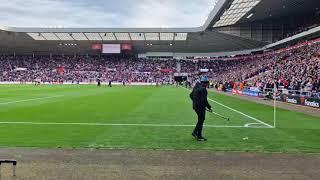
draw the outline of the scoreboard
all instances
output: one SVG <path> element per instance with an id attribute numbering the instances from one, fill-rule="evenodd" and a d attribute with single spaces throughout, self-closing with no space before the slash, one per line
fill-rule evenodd
<path id="1" fill-rule="evenodd" d="M 127 52 L 132 50 L 132 44 L 128 43 L 120 44 L 99 44 L 95 43 L 97 44 L 91 44 L 91 49 L 94 50 L 98 50 L 105 54 L 120 54 L 122 50 Z"/>
<path id="2" fill-rule="evenodd" d="M 109 54 L 117 54 L 121 53 L 121 44 L 103 44 L 102 47 L 102 53 Z"/>

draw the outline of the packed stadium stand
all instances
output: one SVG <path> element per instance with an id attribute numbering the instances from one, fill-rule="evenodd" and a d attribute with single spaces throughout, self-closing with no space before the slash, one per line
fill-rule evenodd
<path id="1" fill-rule="evenodd" d="M 242 82 L 247 86 L 256 87 L 262 90 L 266 88 L 272 88 L 275 81 L 284 88 L 291 90 L 316 91 L 320 91 L 320 44 L 310 44 L 299 48 L 285 51 L 278 53 L 272 53 L 268 52 L 263 54 L 246 56 L 234 58 L 215 58 L 207 60 L 200 59 L 184 60 L 165 59 L 163 60 L 136 58 L 103 57 L 75 56 L 76 57 L 64 56 L 45 57 L 43 56 L 36 57 L 26 56 L 4 56 L 0 57 L 1 67 L 0 72 L 2 75 L 0 81 L 34 82 L 38 81 L 52 83 L 73 82 L 71 83 L 88 82 L 95 82 L 97 79 L 110 80 L 118 82 L 146 82 L 144 83 L 158 82 L 173 83 L 173 78 L 178 63 L 182 65 L 179 73 L 188 73 L 190 81 L 196 81 L 200 75 L 206 75 L 214 84 L 223 84 L 226 88 L 233 87 L 233 83 Z M 202 73 L 200 69 L 206 69 L 209 71 Z"/>
<path id="2" fill-rule="evenodd" d="M 230 82 L 243 82 L 247 85 L 257 87 L 262 89 L 267 87 L 272 88 L 275 81 L 281 86 L 287 89 L 292 90 L 319 91 L 320 83 L 320 57 L 319 59 L 320 48 L 319 44 L 314 44 L 306 46 L 300 48 L 282 52 L 277 54 L 266 53 L 265 55 L 253 56 L 238 59 L 233 61 L 235 65 L 229 64 L 227 69 L 223 71 L 216 76 L 215 80 L 221 83 Z"/>
<path id="3" fill-rule="evenodd" d="M 109 58 L 99 57 L 88 57 L 84 56 L 70 57 L 66 56 L 62 57 L 55 57 L 51 58 L 47 57 L 38 57 L 18 56 L 14 57 L 10 56 L 3 56 L 1 59 L 1 69 L 0 71 L 3 76 L 0 79 L 0 81 L 8 81 L 31 82 L 37 81 L 53 83 L 72 82 L 95 82 L 98 78 L 106 80 L 110 80 L 118 82 L 126 81 L 135 82 L 154 82 L 161 79 L 162 81 L 168 78 L 168 73 L 164 72 L 160 70 L 173 69 L 175 66 L 175 62 L 168 60 L 164 61 L 154 60 L 148 60 L 136 58 L 128 58 L 123 59 L 108 57 Z"/>

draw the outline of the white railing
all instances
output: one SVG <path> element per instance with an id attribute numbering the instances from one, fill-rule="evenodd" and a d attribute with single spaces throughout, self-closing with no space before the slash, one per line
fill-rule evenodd
<path id="1" fill-rule="evenodd" d="M 302 90 L 304 89 L 298 90 L 292 90 L 283 88 L 279 88 L 281 89 L 278 89 L 278 92 L 282 93 L 280 94 L 294 95 L 310 97 L 320 97 L 320 92 L 310 91 Z M 274 89 L 272 88 L 264 88 L 262 93 L 273 92 Z"/>

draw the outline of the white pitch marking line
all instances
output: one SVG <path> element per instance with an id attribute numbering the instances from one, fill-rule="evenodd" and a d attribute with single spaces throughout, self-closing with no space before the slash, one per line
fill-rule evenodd
<path id="1" fill-rule="evenodd" d="M 261 123 L 248 123 L 243 126 L 247 127 L 251 127 L 252 125 L 261 125 Z M 255 126 L 255 127 L 256 127 L 257 126 Z"/>
<path id="2" fill-rule="evenodd" d="M 64 95 L 57 95 L 55 96 L 46 97 L 38 98 L 28 99 L 13 101 L 0 103 L 0 105 L 14 104 L 15 103 L 25 102 L 38 100 L 47 99 L 61 97 Z"/>
<path id="3" fill-rule="evenodd" d="M 218 102 L 212 99 L 208 98 L 209 100 L 218 104 L 233 111 L 245 116 L 260 123 L 265 125 L 269 127 L 269 128 L 273 128 L 274 127 L 262 121 L 255 118 L 244 113 L 234 109 Z"/>
<path id="4" fill-rule="evenodd" d="M 208 100 L 216 103 L 226 108 L 238 113 L 251 119 L 256 121 L 269 127 L 270 128 L 274 128 L 274 127 L 262 121 L 255 118 L 244 113 L 234 109 L 230 107 L 216 101 L 212 99 L 208 98 Z M 184 87 L 181 87 L 185 89 L 186 89 L 190 91 L 190 90 Z"/>
<path id="5" fill-rule="evenodd" d="M 96 126 L 135 126 L 154 127 L 194 127 L 194 125 L 186 125 L 180 124 L 182 125 L 176 124 L 119 124 L 101 123 L 78 123 L 60 122 L 18 122 L 0 122 L 0 124 L 15 124 L 34 125 L 77 125 Z M 215 125 L 204 125 L 205 127 L 210 128 L 263 128 L 263 127 L 256 126 L 258 127 L 251 126 L 249 127 L 243 126 L 233 126 Z"/>

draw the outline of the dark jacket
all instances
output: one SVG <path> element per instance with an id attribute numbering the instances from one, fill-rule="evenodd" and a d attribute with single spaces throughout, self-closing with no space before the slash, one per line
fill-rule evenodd
<path id="1" fill-rule="evenodd" d="M 205 88 L 200 84 L 202 83 L 197 83 L 194 88 L 192 92 L 190 93 L 190 97 L 193 102 L 193 109 L 198 110 L 205 110 L 206 106 L 209 109 L 211 109 L 211 107 L 209 103 L 208 104 L 207 95 L 208 94 L 206 88 Z"/>

